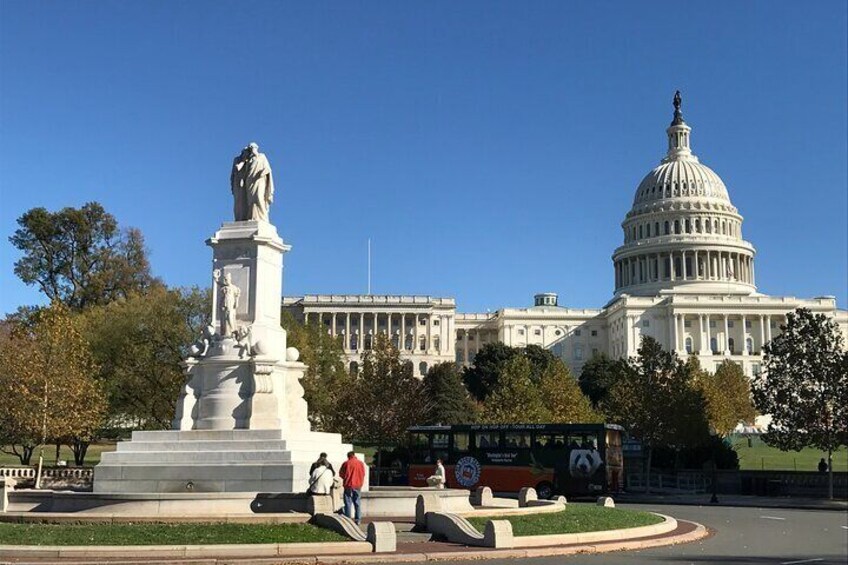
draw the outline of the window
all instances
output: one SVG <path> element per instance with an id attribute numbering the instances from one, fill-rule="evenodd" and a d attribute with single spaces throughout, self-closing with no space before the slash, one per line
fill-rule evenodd
<path id="1" fill-rule="evenodd" d="M 555 330 L 554 334 L 556 335 L 554 336 L 559 336 L 563 333 L 559 330 Z"/>
<path id="2" fill-rule="evenodd" d="M 734 326 L 734 321 L 730 320 L 728 322 L 728 328 L 733 328 Z"/>
<path id="3" fill-rule="evenodd" d="M 761 373 L 761 364 L 757 363 L 753 363 L 751 367 L 752 369 L 752 374 L 755 376 L 759 376 Z"/>
<path id="4" fill-rule="evenodd" d="M 352 376 L 358 374 L 358 363 L 354 361 L 349 364 L 349 372 Z"/>
<path id="5" fill-rule="evenodd" d="M 429 447 L 429 438 L 427 434 L 423 433 L 412 433 L 410 439 L 411 447 L 422 447 L 426 448 Z"/>
<path id="6" fill-rule="evenodd" d="M 650 321 L 646 319 L 643 319 L 641 323 L 641 324 L 643 328 L 647 328 L 650 327 Z"/>
<path id="7" fill-rule="evenodd" d="M 693 342 L 691 337 L 687 337 L 685 340 L 685 349 L 688 354 L 691 354 L 693 351 Z"/>
<path id="8" fill-rule="evenodd" d="M 534 335 L 539 336 L 541 336 L 542 333 L 540 329 L 535 329 L 534 331 Z"/>
<path id="9" fill-rule="evenodd" d="M 716 328 L 716 321 L 712 320 L 709 323 L 709 327 L 712 328 Z"/>
<path id="10" fill-rule="evenodd" d="M 364 341 L 364 349 L 368 350 L 372 349 L 373 336 L 369 334 L 365 336 Z"/>
<path id="11" fill-rule="evenodd" d="M 426 318 L 421 318 L 419 321 L 419 325 L 422 326 L 426 326 Z"/>
<path id="12" fill-rule="evenodd" d="M 574 360 L 578 361 L 583 359 L 583 350 L 582 346 L 578 345 L 574 347 Z"/>
<path id="13" fill-rule="evenodd" d="M 690 328 L 692 324 L 691 320 L 687 320 L 685 321 L 684 322 L 684 327 L 689 328 Z"/>
<path id="14" fill-rule="evenodd" d="M 750 320 L 746 320 L 745 325 L 746 328 L 749 329 L 752 327 L 752 322 Z"/>
<path id="15" fill-rule="evenodd" d="M 422 351 L 426 351 L 427 347 L 425 346 L 427 345 L 426 338 L 425 336 L 421 336 L 419 340 L 419 350 Z"/>
<path id="16" fill-rule="evenodd" d="M 576 329 L 574 332 L 575 337 L 576 336 L 580 336 L 582 332 L 580 329 Z"/>
<path id="17" fill-rule="evenodd" d="M 593 348 L 592 351 L 592 356 L 594 357 L 598 355 L 599 354 L 599 350 L 597 348 Z"/>
<path id="18" fill-rule="evenodd" d="M 457 349 L 456 352 L 455 359 L 458 364 L 464 363 L 464 350 L 460 349 Z"/>
<path id="19" fill-rule="evenodd" d="M 440 337 L 438 336 L 434 336 L 433 339 L 433 345 L 435 350 L 437 351 L 441 351 L 440 342 Z"/>
<path id="20" fill-rule="evenodd" d="M 736 353 L 735 346 L 735 342 L 733 338 L 729 338 L 728 341 L 728 348 L 730 352 L 730 353 L 734 354 Z"/>
<path id="21" fill-rule="evenodd" d="M 597 330 L 591 330 L 591 336 L 593 337 L 597 337 L 598 333 Z"/>
<path id="22" fill-rule="evenodd" d="M 718 353 L 717 340 L 715 337 L 711 337 L 713 338 L 710 338 L 710 348 L 713 354 L 717 354 Z"/>
<path id="23" fill-rule="evenodd" d="M 665 221 L 664 226 L 664 233 L 665 235 L 669 235 L 670 231 L 670 223 L 667 221 Z"/>
<path id="24" fill-rule="evenodd" d="M 505 435 L 505 440 L 504 445 L 508 448 L 530 448 L 530 436 L 529 432 L 507 432 Z"/>
<path id="25" fill-rule="evenodd" d="M 680 224 L 679 220 L 675 220 L 674 223 L 674 232 L 675 234 L 679 234 L 681 233 Z"/>
<path id="26" fill-rule="evenodd" d="M 453 447 L 454 451 L 463 452 L 468 451 L 469 447 L 469 432 L 454 432 L 453 437 Z"/>
<path id="27" fill-rule="evenodd" d="M 440 320 L 438 319 L 434 319 L 433 321 L 433 325 L 435 326 L 439 326 L 440 324 Z"/>
<path id="28" fill-rule="evenodd" d="M 647 237 L 651 237 L 651 225 L 649 222 L 646 226 L 646 233 Z"/>
<path id="29" fill-rule="evenodd" d="M 660 226 L 659 222 L 655 222 L 655 227 L 654 232 L 656 236 L 659 236 L 660 234 Z"/>
<path id="30" fill-rule="evenodd" d="M 481 449 L 490 448 L 495 448 L 500 447 L 500 436 L 499 432 L 476 432 L 475 437 L 476 447 Z"/>
<path id="31" fill-rule="evenodd" d="M 524 329 L 518 329 L 518 334 L 519 336 L 523 336 L 525 332 Z"/>
<path id="32" fill-rule="evenodd" d="M 639 231 L 638 230 L 639 235 L 639 239 L 642 239 L 643 237 L 643 227 L 641 224 L 638 229 Z"/>
<path id="33" fill-rule="evenodd" d="M 428 370 L 427 363 L 425 362 L 420 362 L 419 365 L 419 374 L 424 377 L 427 373 L 427 368 Z"/>
<path id="34" fill-rule="evenodd" d="M 432 436 L 432 449 L 441 448 L 445 449 L 448 448 L 449 442 L 449 433 L 435 432 Z"/>
<path id="35" fill-rule="evenodd" d="M 353 350 L 357 350 L 358 344 L 358 336 L 354 335 L 353 334 L 350 338 L 350 349 Z"/>
<path id="36" fill-rule="evenodd" d="M 750 337 L 746 339 L 746 349 L 749 354 L 753 354 L 753 341 Z"/>

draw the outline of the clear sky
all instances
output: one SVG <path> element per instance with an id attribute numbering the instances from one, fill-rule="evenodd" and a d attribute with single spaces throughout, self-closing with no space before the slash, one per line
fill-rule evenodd
<path id="1" fill-rule="evenodd" d="M 228 178 L 232 157 L 255 139 L 271 160 L 278 192 L 271 219 L 293 250 L 286 257 L 284 294 L 366 292 L 366 238 L 373 246 L 373 293 L 455 296 L 461 312 L 531 305 L 533 292 L 558 291 L 561 306 L 600 307 L 611 298 L 614 279 L 610 254 L 623 240 L 620 225 L 640 180 L 664 155 L 674 89 L 681 89 L 694 152 L 723 178 L 744 220 L 743 235 L 757 247 L 757 282 L 762 293 L 806 297 L 835 294 L 842 309 L 848 301 L 848 146 L 846 2 L 827 2 L 541 2 L 260 2 L 184 1 L 104 2 L 0 2 L 0 313 L 42 300 L 36 289 L 19 283 L 12 271 L 17 254 L 8 241 L 20 214 L 35 206 L 57 209 L 97 200 L 125 226 L 138 226 L 146 237 L 154 273 L 172 285 L 209 285 L 212 252 L 203 243 L 232 213 Z"/>

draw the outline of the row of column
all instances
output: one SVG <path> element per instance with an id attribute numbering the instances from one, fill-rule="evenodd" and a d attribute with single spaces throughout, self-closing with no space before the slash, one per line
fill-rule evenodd
<path id="1" fill-rule="evenodd" d="M 736 354 L 758 354 L 762 351 L 762 347 L 772 339 L 772 330 L 771 326 L 773 317 L 779 318 L 781 323 L 785 323 L 785 315 L 774 316 L 766 314 L 754 315 L 749 316 L 744 314 L 732 318 L 741 322 L 741 331 L 735 333 L 741 338 L 741 343 L 734 342 L 732 351 L 730 346 L 731 334 L 730 322 L 731 316 L 724 314 L 720 315 L 698 314 L 691 315 L 681 314 L 674 314 L 673 323 L 669 323 L 669 342 L 679 354 L 696 353 L 700 355 L 721 354 L 725 355 Z M 687 350 L 685 325 L 687 317 L 690 321 L 697 317 L 699 326 L 699 348 L 696 352 L 694 341 L 691 347 L 691 351 Z M 748 321 L 758 320 L 759 330 L 759 340 L 754 342 L 754 334 L 748 330 Z M 714 332 L 710 323 L 713 319 L 721 323 Z M 712 349 L 712 341 L 715 336 L 716 342 L 716 349 Z M 748 342 L 750 338 L 752 346 L 749 351 Z M 690 331 L 690 335 L 695 335 Z"/>
<path id="2" fill-rule="evenodd" d="M 740 253 L 706 250 L 685 250 L 663 253 L 654 253 L 621 259 L 615 263 L 615 273 L 616 289 L 640 284 L 663 281 L 721 280 L 738 281 L 755 285 L 753 257 Z"/>
<path id="3" fill-rule="evenodd" d="M 717 235 L 741 238 L 740 222 L 732 220 L 720 220 L 716 218 L 686 216 L 660 222 L 656 221 L 639 222 L 625 227 L 625 243 L 662 236 L 687 234 L 692 235 Z"/>
<path id="4" fill-rule="evenodd" d="M 473 361 L 470 348 L 471 337 L 473 334 L 475 344 L 474 355 L 478 354 L 482 346 L 482 337 L 483 331 L 479 330 L 475 330 L 472 332 L 468 330 L 457 330 L 456 334 L 457 338 L 457 341 L 461 341 L 461 351 L 457 350 L 457 361 L 467 365 Z"/>
<path id="5" fill-rule="evenodd" d="M 449 353 L 452 349 L 449 337 L 453 335 L 453 317 L 446 314 L 442 315 L 411 313 L 361 312 L 304 312 L 304 325 L 314 321 L 320 325 L 324 325 L 326 318 L 330 318 L 328 333 L 334 337 L 342 336 L 345 351 L 349 352 L 372 348 L 371 339 L 379 333 L 390 335 L 395 346 L 401 351 L 416 351 L 424 353 Z M 369 333 L 365 332 L 366 320 L 370 322 Z M 385 321 L 382 328 L 379 323 L 381 319 Z M 425 319 L 425 324 L 420 323 Z M 438 319 L 438 324 L 433 323 Z"/>

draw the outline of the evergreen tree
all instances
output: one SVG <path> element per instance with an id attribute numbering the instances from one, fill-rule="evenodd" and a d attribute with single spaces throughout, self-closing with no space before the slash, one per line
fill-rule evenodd
<path id="1" fill-rule="evenodd" d="M 764 371 L 753 379 L 752 388 L 755 405 L 760 412 L 770 415 L 772 419 L 764 436 L 765 442 L 784 450 L 798 450 L 810 446 L 827 452 L 829 470 L 829 497 L 833 497 L 832 453 L 840 446 L 848 444 L 848 354 L 843 349 L 843 338 L 836 323 L 823 314 L 813 314 L 810 310 L 801 308 L 787 315 L 787 323 L 781 327 L 781 333 L 764 347 Z"/>
<path id="2" fill-rule="evenodd" d="M 477 406 L 471 398 L 453 362 L 447 362 L 434 365 L 429 370 L 423 381 L 425 393 L 428 399 L 430 410 L 424 423 L 431 424 L 442 424 L 446 425 L 472 423 L 476 421 L 477 411 Z"/>
<path id="3" fill-rule="evenodd" d="M 616 383 L 627 370 L 627 361 L 622 359 L 618 360 L 613 360 L 603 353 L 597 353 L 584 364 L 579 379 L 579 385 L 584 394 L 589 398 L 595 408 L 605 400 L 610 388 Z"/>
<path id="4" fill-rule="evenodd" d="M 502 371 L 507 362 L 514 358 L 518 353 L 517 349 L 508 346 L 500 342 L 485 344 L 476 355 L 472 366 L 463 369 L 463 379 L 469 392 L 476 400 L 481 402 L 485 400 L 495 386 Z"/>

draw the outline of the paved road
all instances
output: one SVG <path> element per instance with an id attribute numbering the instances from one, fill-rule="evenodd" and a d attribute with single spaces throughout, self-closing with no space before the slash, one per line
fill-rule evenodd
<path id="1" fill-rule="evenodd" d="M 715 532 L 711 537 L 687 544 L 657 548 L 641 551 L 531 559 L 521 560 L 522 565 L 612 565 L 674 564 L 699 565 L 703 564 L 742 565 L 845 565 L 848 561 L 848 514 L 842 512 L 813 510 L 786 510 L 770 508 L 707 507 L 633 504 L 619 506 L 655 511 L 686 520 L 700 522 Z M 516 560 L 487 560 L 476 564 L 497 565 L 516 564 Z"/>

